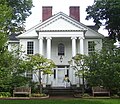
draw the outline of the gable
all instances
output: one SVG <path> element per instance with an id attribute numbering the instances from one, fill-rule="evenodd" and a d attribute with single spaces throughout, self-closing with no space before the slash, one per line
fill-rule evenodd
<path id="1" fill-rule="evenodd" d="M 80 30 L 78 31 L 82 30 L 86 30 L 86 28 L 85 28 L 79 24 L 79 22 L 73 19 L 65 14 L 61 12 L 57 14 L 45 21 L 41 24 L 42 25 L 35 29 L 38 31 L 48 31 L 49 30 L 50 31 L 52 30 L 57 31 L 55 30 L 61 31 L 59 30 L 65 31 L 65 30 L 69 31 Z"/>
<path id="2" fill-rule="evenodd" d="M 81 26 L 77 26 L 75 23 L 71 22 L 70 21 L 65 19 L 66 18 L 59 17 L 61 18 L 56 19 L 56 20 L 46 24 L 39 28 L 39 30 L 60 30 L 58 31 L 62 30 L 64 31 L 67 30 L 71 30 L 69 31 L 74 30 L 83 30 L 85 29 Z"/>

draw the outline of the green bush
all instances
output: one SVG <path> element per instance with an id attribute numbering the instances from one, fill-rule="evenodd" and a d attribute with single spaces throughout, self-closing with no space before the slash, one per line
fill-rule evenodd
<path id="1" fill-rule="evenodd" d="M 41 97 L 48 96 L 46 94 L 42 93 L 43 94 L 38 93 L 34 93 L 30 96 L 35 97 Z"/>
<path id="2" fill-rule="evenodd" d="M 84 97 L 89 97 L 91 96 L 87 93 L 85 93 L 81 96 Z"/>
<path id="3" fill-rule="evenodd" d="M 0 97 L 10 97 L 11 96 L 10 92 L 0 92 Z"/>

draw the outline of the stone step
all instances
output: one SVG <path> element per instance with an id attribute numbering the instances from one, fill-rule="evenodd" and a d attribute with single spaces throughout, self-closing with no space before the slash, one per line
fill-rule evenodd
<path id="1" fill-rule="evenodd" d="M 45 93 L 48 93 L 50 95 L 73 95 L 74 94 L 74 90 L 72 88 L 68 87 L 69 88 L 59 87 L 53 87 L 48 89 L 46 89 L 48 88 L 44 89 Z"/>

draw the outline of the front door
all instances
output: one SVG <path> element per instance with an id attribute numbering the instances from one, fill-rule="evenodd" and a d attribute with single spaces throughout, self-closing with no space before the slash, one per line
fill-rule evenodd
<path id="1" fill-rule="evenodd" d="M 64 85 L 64 81 L 63 80 L 65 76 L 65 71 L 67 71 L 63 68 L 61 68 L 57 70 L 57 86 L 59 86 L 63 87 Z"/>

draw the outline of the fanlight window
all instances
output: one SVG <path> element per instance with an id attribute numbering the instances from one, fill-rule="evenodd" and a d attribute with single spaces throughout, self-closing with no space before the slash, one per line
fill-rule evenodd
<path id="1" fill-rule="evenodd" d="M 59 45 L 58 43 L 58 55 L 61 56 L 61 55 L 65 55 L 65 49 L 64 44 L 60 43 Z"/>

